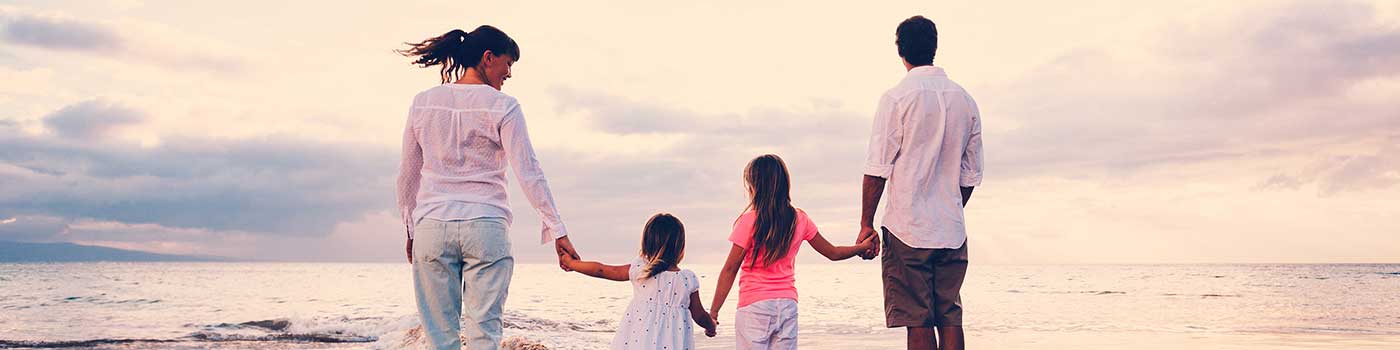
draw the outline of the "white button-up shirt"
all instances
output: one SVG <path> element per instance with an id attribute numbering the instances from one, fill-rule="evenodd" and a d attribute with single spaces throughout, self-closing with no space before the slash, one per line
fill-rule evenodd
<path id="1" fill-rule="evenodd" d="M 567 235 L 567 231 L 558 213 L 547 182 L 530 143 L 521 107 L 516 99 L 486 85 L 474 84 L 443 84 L 420 93 L 414 97 L 403 138 L 402 159 L 397 185 L 398 206 L 411 239 L 413 226 L 424 217 L 447 221 L 499 216 L 510 222 L 512 216 L 508 201 L 505 168 L 509 164 L 524 194 L 543 220 L 541 243 Z"/>
<path id="2" fill-rule="evenodd" d="M 960 187 L 972 187 L 980 184 L 983 172 L 980 113 L 975 102 L 963 88 L 949 79 L 943 69 L 932 66 L 920 66 L 909 71 L 905 78 L 881 97 L 875 117 L 864 170 L 865 174 L 887 179 L 887 197 L 882 224 L 898 239 L 913 248 L 958 248 L 965 242 L 966 234 Z"/>

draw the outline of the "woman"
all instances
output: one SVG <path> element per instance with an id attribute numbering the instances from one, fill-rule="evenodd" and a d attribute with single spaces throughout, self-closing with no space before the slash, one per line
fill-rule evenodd
<path id="1" fill-rule="evenodd" d="M 542 244 L 553 238 L 558 256 L 566 254 L 578 259 L 531 146 L 519 102 L 500 91 L 520 53 L 517 43 L 501 30 L 485 25 L 470 32 L 454 30 L 397 51 L 422 67 L 439 67 L 442 84 L 423 91 L 414 97 L 404 134 L 403 155 L 398 182 L 398 203 L 408 235 L 406 254 L 413 267 L 416 300 L 426 336 L 433 349 L 460 349 L 460 319 L 466 302 L 466 346 L 471 349 L 497 349 L 501 338 L 502 322 L 500 318 L 514 266 L 507 230 L 512 218 L 507 199 L 505 170 L 508 163 L 526 196 L 543 220 Z"/>

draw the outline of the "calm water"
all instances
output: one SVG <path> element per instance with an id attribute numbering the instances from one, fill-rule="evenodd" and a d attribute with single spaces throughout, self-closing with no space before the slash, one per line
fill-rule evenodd
<path id="1" fill-rule="evenodd" d="M 966 325 L 973 348 L 1169 348 L 1173 347 L 1252 348 L 1400 349 L 1400 265 L 1203 265 L 973 266 L 964 290 Z M 71 263 L 67 264 L 0 264 L 0 348 L 40 347 L 198 349 L 396 349 L 413 347 L 416 323 L 407 264 L 215 263 Z M 507 307 L 507 337 L 556 349 L 604 349 L 630 296 L 629 285 L 564 273 L 552 265 L 518 265 Z M 798 264 L 801 340 L 803 349 L 890 348 L 902 346 L 902 330 L 884 328 L 877 262 L 848 262 L 840 264 Z M 730 329 L 734 302 L 731 298 L 721 318 L 720 338 L 696 338 L 701 349 L 732 348 Z M 718 266 L 686 266 L 702 276 L 702 298 L 708 302 Z"/>

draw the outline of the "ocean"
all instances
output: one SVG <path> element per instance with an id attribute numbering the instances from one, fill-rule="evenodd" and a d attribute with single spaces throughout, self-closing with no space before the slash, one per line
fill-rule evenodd
<path id="1" fill-rule="evenodd" d="M 1093 349 L 1161 349 L 1186 347 L 1221 349 L 1400 349 L 1400 265 L 1062 265 L 1008 266 L 973 264 L 964 288 L 965 324 L 970 349 L 1082 348 Z M 419 337 L 408 264 L 159 262 L 155 263 L 44 263 L 0 264 L 0 348 L 161 349 L 412 349 Z M 506 335 L 511 348 L 605 349 L 630 296 L 630 285 L 563 272 L 550 264 L 519 264 L 505 310 Z M 832 264 L 798 262 L 799 316 L 802 349 L 903 348 L 903 330 L 884 328 L 878 262 L 854 261 Z M 696 334 L 698 349 L 732 349 L 733 293 L 721 316 L 720 336 L 712 339 Z M 701 297 L 708 305 L 719 266 L 690 265 L 704 284 Z"/>

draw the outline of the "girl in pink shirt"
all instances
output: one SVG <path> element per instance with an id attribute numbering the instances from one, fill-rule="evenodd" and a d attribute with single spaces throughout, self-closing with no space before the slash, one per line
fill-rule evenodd
<path id="1" fill-rule="evenodd" d="M 744 170 L 745 184 L 751 199 L 744 213 L 736 220 L 729 239 L 733 245 L 719 277 L 710 315 L 717 320 L 720 309 L 733 285 L 736 274 L 742 270 L 739 281 L 739 307 L 736 312 L 735 332 L 738 349 L 797 349 L 797 292 L 794 285 L 794 270 L 795 256 L 803 241 L 807 241 L 815 250 L 832 261 L 848 259 L 874 246 L 873 236 L 853 246 L 834 246 L 824 238 L 804 211 L 792 206 L 789 193 L 790 185 L 787 167 L 779 156 L 769 154 L 754 158 Z"/>

